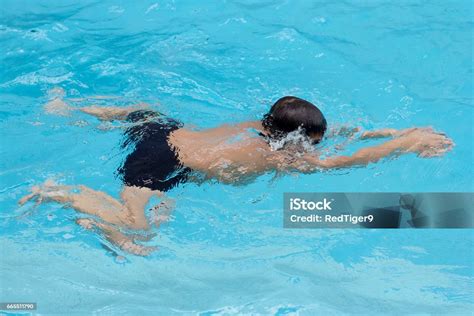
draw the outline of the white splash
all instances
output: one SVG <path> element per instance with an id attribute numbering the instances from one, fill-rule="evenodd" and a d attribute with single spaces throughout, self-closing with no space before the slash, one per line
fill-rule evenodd
<path id="1" fill-rule="evenodd" d="M 311 152 L 315 150 L 314 146 L 307 135 L 306 135 L 301 127 L 294 131 L 289 133 L 283 138 L 276 140 L 270 140 L 269 143 L 272 151 L 283 149 L 283 148 L 288 149 L 290 148 L 295 150 L 297 152 Z"/>

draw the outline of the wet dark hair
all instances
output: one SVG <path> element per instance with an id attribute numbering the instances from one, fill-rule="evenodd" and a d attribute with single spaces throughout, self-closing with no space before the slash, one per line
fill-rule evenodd
<path id="1" fill-rule="evenodd" d="M 314 133 L 324 135 L 327 128 L 327 123 L 325 118 L 321 111 L 313 104 L 305 100 L 292 96 L 286 96 L 281 98 L 273 105 L 268 113 L 263 116 L 262 123 L 264 129 L 270 134 L 269 137 L 275 139 L 280 139 L 284 137 L 289 133 L 296 130 L 301 127 L 304 132 L 307 136 Z"/>

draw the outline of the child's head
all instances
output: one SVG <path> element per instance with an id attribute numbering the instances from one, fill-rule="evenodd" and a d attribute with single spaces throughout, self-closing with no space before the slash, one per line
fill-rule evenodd
<path id="1" fill-rule="evenodd" d="M 300 128 L 315 143 L 319 142 L 322 138 L 326 130 L 327 126 L 326 120 L 321 112 L 314 104 L 299 98 L 291 96 L 286 96 L 281 98 L 273 105 L 268 113 L 263 116 L 262 124 L 269 137 L 279 139 L 285 137 L 287 134 Z"/>

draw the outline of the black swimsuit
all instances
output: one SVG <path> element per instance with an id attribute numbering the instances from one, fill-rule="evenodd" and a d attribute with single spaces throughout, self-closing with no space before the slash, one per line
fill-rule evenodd
<path id="1" fill-rule="evenodd" d="M 141 110 L 130 113 L 127 118 L 127 122 L 136 123 L 125 131 L 125 140 L 123 144 L 124 148 L 130 145 L 134 145 L 134 150 L 126 158 L 123 165 L 116 171 L 126 185 L 131 186 L 144 187 L 165 192 L 181 183 L 186 182 L 190 169 L 184 167 L 180 162 L 176 153 L 168 143 L 168 138 L 170 133 L 182 127 L 182 124 L 176 121 L 165 117 L 155 112 L 145 110 Z"/>

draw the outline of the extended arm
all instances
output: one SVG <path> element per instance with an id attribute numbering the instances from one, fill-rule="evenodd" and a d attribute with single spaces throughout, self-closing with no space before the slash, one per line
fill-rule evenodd
<path id="1" fill-rule="evenodd" d="M 367 131 L 362 133 L 361 137 L 359 138 L 363 140 L 365 139 L 384 138 L 391 137 L 395 137 L 404 135 L 420 128 L 411 128 L 399 130 L 391 128 L 384 128 L 386 129 L 382 129 L 371 131 Z"/>
<path id="2" fill-rule="evenodd" d="M 377 130 L 363 132 L 359 135 L 355 135 L 362 130 L 360 127 L 341 126 L 334 128 L 328 133 L 328 137 L 342 136 L 346 138 L 343 142 L 335 146 L 335 150 L 340 150 L 344 148 L 349 144 L 357 140 L 376 139 L 380 138 L 395 137 L 408 133 L 414 130 L 416 128 L 413 128 L 398 130 L 390 128 L 386 128 Z"/>
<path id="3" fill-rule="evenodd" d="M 451 149 L 454 145 L 451 139 L 440 133 L 435 132 L 430 128 L 413 128 L 415 129 L 405 130 L 396 137 L 382 144 L 361 149 L 350 156 L 340 156 L 332 157 L 322 160 L 310 154 L 306 154 L 301 161 L 293 162 L 291 167 L 303 172 L 311 172 L 318 169 L 327 169 L 366 165 L 373 162 L 376 162 L 383 158 L 396 154 L 398 155 L 406 153 L 416 153 L 421 157 L 429 157 L 440 156 Z"/>
<path id="4" fill-rule="evenodd" d="M 324 160 L 318 160 L 317 164 L 321 167 L 326 169 L 333 168 L 340 168 L 361 165 L 366 165 L 372 162 L 376 162 L 383 158 L 387 157 L 394 154 L 400 154 L 409 152 L 402 139 L 396 138 L 379 145 L 365 148 L 356 151 L 353 155 L 349 156 L 341 156 L 331 157 Z"/>

